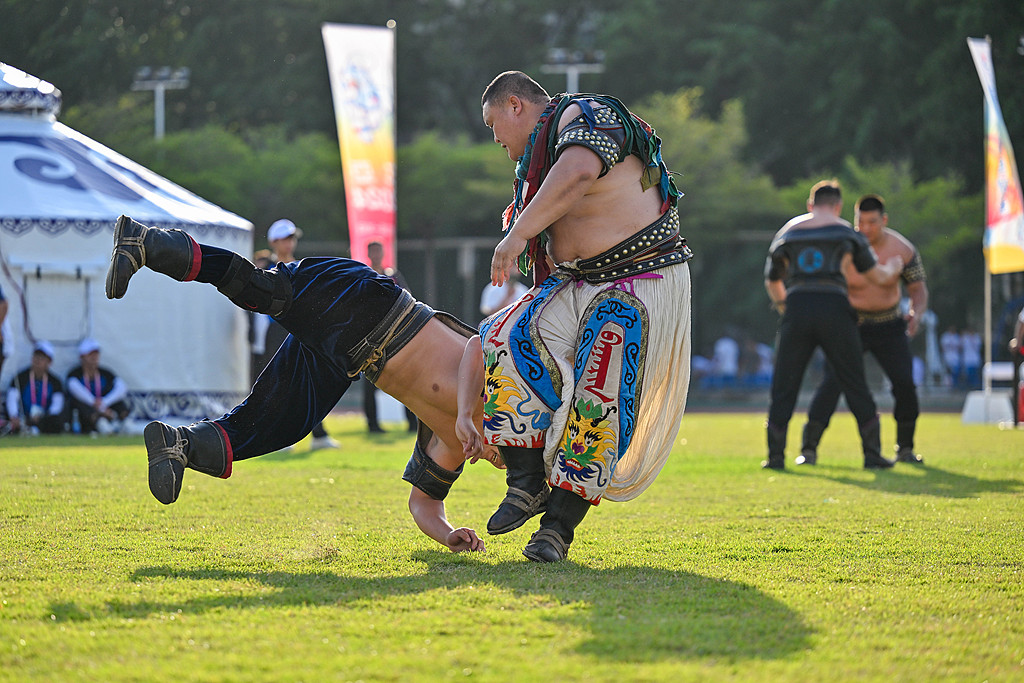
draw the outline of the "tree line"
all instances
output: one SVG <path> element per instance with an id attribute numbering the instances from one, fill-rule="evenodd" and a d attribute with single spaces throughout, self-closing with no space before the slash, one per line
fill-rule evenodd
<path id="1" fill-rule="evenodd" d="M 933 306 L 944 323 L 980 326 L 983 207 L 982 93 L 964 38 L 990 34 L 1002 108 L 1012 140 L 1024 146 L 1024 90 L 1012 86 L 1024 76 L 1024 59 L 1016 50 L 1024 20 L 1024 4 L 1006 1 L 973 3 L 791 0 L 785 3 L 725 3 L 710 0 L 561 3 L 557 8 L 538 0 L 313 0 L 196 2 L 0 0 L 0 59 L 56 84 L 64 93 L 63 121 L 262 227 L 285 214 L 302 224 L 308 240 L 343 240 L 346 233 L 343 187 L 320 25 L 327 22 L 381 25 L 396 20 L 399 237 L 496 235 L 499 213 L 510 198 L 512 169 L 480 120 L 479 94 L 493 75 L 508 68 L 526 69 L 554 93 L 565 88 L 564 76 L 540 72 L 552 46 L 601 52 L 605 71 L 582 76 L 581 90 L 614 93 L 654 125 L 664 139 L 669 167 L 680 173 L 684 232 L 695 251 L 695 333 L 699 348 L 732 324 L 769 337 L 774 323 L 760 284 L 767 239 L 790 216 L 801 211 L 811 182 L 835 175 L 845 184 L 848 219 L 857 194 L 877 191 L 889 201 L 891 224 L 918 244 L 930 276 Z M 152 94 L 129 91 L 134 70 L 141 65 L 188 66 L 192 76 L 187 90 L 167 92 L 167 137 L 158 143 L 152 136 Z M 1022 290 L 1017 278 L 1000 296 L 1010 299 Z"/>

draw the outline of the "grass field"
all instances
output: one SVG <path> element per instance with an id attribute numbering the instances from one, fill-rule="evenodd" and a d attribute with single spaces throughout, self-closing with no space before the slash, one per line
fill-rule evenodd
<path id="1" fill-rule="evenodd" d="M 536 524 L 488 541 L 486 553 L 452 555 L 417 531 L 406 509 L 408 486 L 400 478 L 412 444 L 404 431 L 368 439 L 360 417 L 331 417 L 327 426 L 345 447 L 340 451 L 278 453 L 238 464 L 227 482 L 188 472 L 180 501 L 165 508 L 148 494 L 142 438 L 0 438 L 0 680 L 5 681 L 737 681 L 1024 681 L 1024 432 L 961 423 L 957 415 L 924 415 L 917 444 L 927 463 L 883 472 L 861 470 L 853 419 L 842 413 L 825 436 L 817 468 L 762 472 L 764 414 L 691 414 L 685 416 L 679 444 L 660 478 L 642 497 L 628 503 L 602 503 L 581 525 L 567 563 L 537 566 L 519 554 Z M 482 463 L 468 467 L 446 502 L 452 522 L 482 530 L 504 489 L 503 474 Z M 882 440 L 892 444 L 892 420 L 886 418 Z M 794 444 L 803 416 L 797 416 L 789 434 Z"/>

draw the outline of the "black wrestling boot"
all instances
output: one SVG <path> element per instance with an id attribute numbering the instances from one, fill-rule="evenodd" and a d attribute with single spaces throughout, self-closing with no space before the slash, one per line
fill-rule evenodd
<path id="1" fill-rule="evenodd" d="M 495 535 L 506 533 L 518 528 L 535 515 L 544 512 L 550 489 L 547 483 L 542 448 L 531 448 L 500 446 L 498 449 L 506 465 L 506 481 L 508 489 L 505 497 L 488 521 L 487 530 L 489 534 Z"/>
<path id="2" fill-rule="evenodd" d="M 785 469 L 784 458 L 784 454 L 786 443 L 786 430 L 778 428 L 769 423 L 766 425 L 767 431 L 768 459 L 761 462 L 761 467 L 765 469 L 770 469 L 781 470 Z"/>
<path id="3" fill-rule="evenodd" d="M 817 448 L 821 437 L 827 425 L 816 421 L 809 420 L 803 428 L 802 439 L 801 453 L 795 460 L 795 465 L 816 465 L 817 459 Z"/>
<path id="4" fill-rule="evenodd" d="M 897 454 L 896 461 L 902 463 L 923 464 L 923 457 L 914 452 L 914 436 L 916 428 L 916 421 L 910 421 L 908 422 L 897 422 Z"/>
<path id="5" fill-rule="evenodd" d="M 561 561 L 567 557 L 568 549 L 574 537 L 574 531 L 592 506 L 589 501 L 574 493 L 560 488 L 551 489 L 547 504 L 547 510 L 541 519 L 539 530 L 533 534 L 530 541 L 523 550 L 523 555 L 532 561 L 546 563 Z"/>
<path id="6" fill-rule="evenodd" d="M 184 231 L 176 229 L 169 230 L 147 227 L 123 215 L 118 218 L 114 233 L 114 247 L 106 280 L 106 295 L 108 299 L 120 299 L 125 295 L 130 278 L 144 266 L 182 282 L 192 271 L 196 255 L 195 242 Z"/>
<path id="7" fill-rule="evenodd" d="M 883 469 L 892 468 L 896 462 L 886 458 L 881 455 L 880 439 L 880 422 L 877 416 L 865 425 L 859 427 L 859 431 L 862 442 L 862 447 L 864 455 L 864 469 Z"/>
<path id="8" fill-rule="evenodd" d="M 144 430 L 144 438 L 148 454 L 149 466 L 149 485 L 151 492 L 161 503 L 170 504 L 176 500 L 180 492 L 184 470 L 187 467 L 214 477 L 227 478 L 231 472 L 232 460 L 227 443 L 219 428 L 209 421 L 198 422 L 186 427 L 173 427 L 157 420 L 148 424 Z"/>

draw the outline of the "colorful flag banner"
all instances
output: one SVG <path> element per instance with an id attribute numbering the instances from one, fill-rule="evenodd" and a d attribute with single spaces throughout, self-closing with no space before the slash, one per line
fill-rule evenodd
<path id="1" fill-rule="evenodd" d="M 1024 271 L 1024 201 L 1013 151 L 997 97 L 994 71 L 991 58 L 991 49 L 988 39 L 968 38 L 967 41 L 984 90 L 986 142 L 985 156 L 986 172 L 986 229 L 984 241 L 984 250 L 989 273 L 996 274 Z"/>
<path id="2" fill-rule="evenodd" d="M 391 28 L 334 24 L 324 24 L 322 28 L 338 132 L 346 198 L 352 258 L 368 263 L 367 244 L 380 241 L 384 248 L 384 267 L 395 267 L 396 204 L 395 199 L 394 32 Z"/>

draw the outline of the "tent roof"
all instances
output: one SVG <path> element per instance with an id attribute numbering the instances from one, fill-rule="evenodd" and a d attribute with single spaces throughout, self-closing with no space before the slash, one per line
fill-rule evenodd
<path id="1" fill-rule="evenodd" d="M 55 117 L 59 113 L 61 105 L 61 92 L 51 84 L 9 65 L 0 62 L 0 112 L 34 112 Z"/>
<path id="2" fill-rule="evenodd" d="M 199 197 L 107 147 L 55 121 L 60 105 L 60 92 L 48 83 L 0 62 L 0 235 L 22 236 L 35 231 L 55 238 L 70 230 L 84 236 L 111 231 L 118 216 L 124 214 L 150 225 L 183 228 L 204 238 L 209 233 L 223 234 L 234 230 L 250 232 L 253 226 L 250 222 Z"/>

